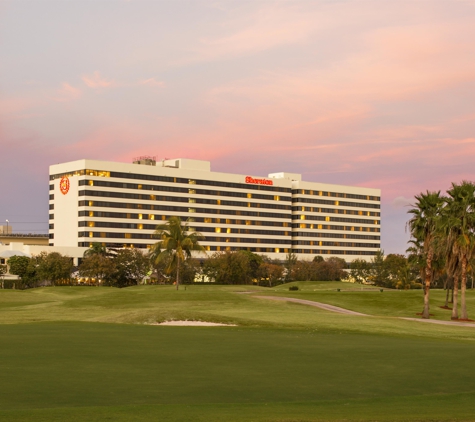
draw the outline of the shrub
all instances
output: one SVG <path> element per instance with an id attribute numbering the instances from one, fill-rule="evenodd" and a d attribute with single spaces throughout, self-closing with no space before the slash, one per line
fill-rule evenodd
<path id="1" fill-rule="evenodd" d="M 299 287 L 295 285 L 289 287 L 289 291 L 295 291 L 299 290 Z"/>

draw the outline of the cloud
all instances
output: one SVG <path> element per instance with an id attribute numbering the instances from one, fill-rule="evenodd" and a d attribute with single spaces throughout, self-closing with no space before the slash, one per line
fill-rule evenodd
<path id="1" fill-rule="evenodd" d="M 398 196 L 400 197 L 396 197 L 391 203 L 395 208 L 407 207 L 407 206 L 411 205 L 412 201 L 413 203 L 414 201 L 413 197 L 412 199 L 405 198 L 404 196 Z"/>
<path id="2" fill-rule="evenodd" d="M 208 38 L 200 38 L 201 43 L 204 48 L 201 52 L 206 52 L 210 57 L 239 55 L 267 50 L 282 45 L 288 45 L 304 41 L 309 35 L 317 30 L 314 18 L 290 4 L 276 3 L 269 7 L 265 7 L 255 12 L 244 23 L 242 18 L 226 22 L 223 29 L 238 26 L 233 34 L 212 39 Z"/>
<path id="3" fill-rule="evenodd" d="M 104 78 L 102 78 L 99 71 L 95 71 L 92 76 L 83 75 L 82 79 L 83 81 L 88 87 L 93 88 L 102 88 L 118 86 L 116 82 L 112 80 L 108 80 Z"/>
<path id="4" fill-rule="evenodd" d="M 162 87 L 165 85 L 164 81 L 158 81 L 154 78 L 150 78 L 148 79 L 139 81 L 139 85 L 145 85 L 158 87 Z"/>
<path id="5" fill-rule="evenodd" d="M 66 102 L 70 101 L 75 100 L 81 97 L 82 93 L 82 91 L 78 88 L 73 87 L 73 86 L 66 82 L 62 82 L 62 87 L 57 92 L 57 96 L 52 99 L 59 102 Z"/>

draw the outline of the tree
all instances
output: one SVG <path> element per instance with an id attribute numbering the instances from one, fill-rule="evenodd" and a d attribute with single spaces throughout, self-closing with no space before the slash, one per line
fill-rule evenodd
<path id="1" fill-rule="evenodd" d="M 354 259 L 350 264 L 350 278 L 356 283 L 366 283 L 369 278 L 371 274 L 371 264 L 365 260 L 359 259 Z"/>
<path id="2" fill-rule="evenodd" d="M 204 238 L 201 234 L 194 231 L 190 230 L 187 223 L 182 223 L 181 219 L 177 216 L 173 216 L 168 219 L 166 224 L 158 225 L 154 235 L 160 239 L 153 247 L 155 249 L 156 261 L 169 260 L 169 264 L 166 271 L 170 274 L 174 269 L 176 272 L 176 287 L 178 291 L 180 278 L 179 276 L 180 262 L 191 257 L 193 251 L 204 251 L 204 249 L 198 242 Z"/>
<path id="3" fill-rule="evenodd" d="M 452 260 L 458 260 L 460 266 L 459 273 L 461 285 L 461 318 L 465 320 L 468 319 L 466 304 L 466 289 L 468 266 L 471 258 L 475 249 L 475 186 L 472 182 L 463 181 L 460 185 L 452 183 L 452 188 L 447 191 L 449 196 L 446 200 L 442 221 L 442 226 L 447 237 L 447 244 L 450 249 Z M 458 319 L 458 313 L 456 301 L 457 286 L 454 282 L 454 304 L 453 308 L 452 319 Z"/>
<path id="4" fill-rule="evenodd" d="M 93 279 L 97 282 L 101 282 L 105 284 L 113 284 L 113 277 L 116 272 L 116 268 L 114 260 L 102 254 L 88 254 L 83 260 L 79 268 L 79 274 L 83 277 Z"/>
<path id="5" fill-rule="evenodd" d="M 57 252 L 45 253 L 47 252 L 42 252 L 35 256 L 36 263 L 35 266 L 39 280 L 46 281 L 50 281 L 53 286 L 60 280 L 69 280 L 70 278 L 73 266 L 72 259 Z"/>
<path id="6" fill-rule="evenodd" d="M 31 259 L 26 256 L 16 256 L 16 255 L 9 258 L 8 263 L 10 274 L 16 275 L 20 277 L 21 278 L 27 273 L 28 265 L 30 260 Z"/>
<path id="7" fill-rule="evenodd" d="M 284 269 L 281 265 L 275 264 L 268 262 L 263 262 L 259 268 L 260 275 L 260 279 L 266 283 L 271 287 L 279 282 L 283 278 Z"/>
<path id="8" fill-rule="evenodd" d="M 344 259 L 336 257 L 330 257 L 325 260 L 327 264 L 327 269 L 326 280 L 335 281 L 345 278 L 346 274 L 344 270 L 347 266 L 346 262 Z"/>
<path id="9" fill-rule="evenodd" d="M 385 257 L 384 264 L 387 275 L 387 282 L 386 287 L 397 287 L 397 283 L 401 278 L 402 273 L 405 273 L 405 274 L 404 279 L 409 277 L 409 273 L 404 272 L 409 269 L 407 259 L 404 255 L 398 254 L 389 254 Z"/>
<path id="10" fill-rule="evenodd" d="M 375 286 L 389 287 L 389 279 L 387 269 L 384 262 L 385 256 L 383 250 L 378 250 L 372 260 L 372 269 L 370 279 Z"/>
<path id="11" fill-rule="evenodd" d="M 124 287 L 130 285 L 138 285 L 144 278 L 150 270 L 150 262 L 147 256 L 138 249 L 121 249 L 113 259 L 115 270 L 114 274 L 112 275 L 113 283 L 119 287 Z"/>
<path id="12" fill-rule="evenodd" d="M 430 318 L 429 311 L 429 298 L 430 286 L 433 278 L 432 267 L 432 262 L 434 255 L 434 239 L 437 235 L 438 223 L 441 213 L 443 203 L 443 199 L 440 195 L 440 191 L 436 192 L 431 192 L 427 191 L 426 195 L 422 193 L 416 196 L 416 203 L 412 209 L 408 211 L 412 216 L 408 223 L 408 226 L 412 237 L 423 244 L 425 262 L 424 269 L 424 308 L 422 314 L 422 318 L 426 319 Z"/>
<path id="13" fill-rule="evenodd" d="M 203 272 L 211 279 L 220 284 L 250 284 L 252 279 L 251 276 L 251 270 L 248 255 L 237 252 L 223 251 L 225 252 L 217 252 L 204 262 Z"/>
<path id="14" fill-rule="evenodd" d="M 6 273 L 7 269 L 6 270 L 6 265 L 4 265 L 0 264 L 0 275 L 1 285 L 1 289 L 4 289 L 4 277 Z"/>
<path id="15" fill-rule="evenodd" d="M 422 284 L 415 282 L 415 275 L 410 266 L 406 262 L 406 264 L 399 268 L 393 280 L 393 286 L 398 289 L 407 290 L 413 288 L 422 288 Z"/>
<path id="16" fill-rule="evenodd" d="M 98 242 L 93 242 L 90 248 L 85 251 L 84 254 L 84 258 L 89 257 L 94 255 L 105 256 L 109 256 L 110 254 L 106 246 Z"/>
<path id="17" fill-rule="evenodd" d="M 16 256 L 16 255 L 9 258 L 8 262 L 9 270 L 10 274 L 17 275 L 21 279 L 21 284 L 25 283 L 28 279 L 31 271 L 31 267 L 30 265 L 31 259 L 26 256 Z M 15 289 L 17 286 L 17 282 L 13 282 L 13 288 Z"/>
<path id="18" fill-rule="evenodd" d="M 263 256 L 259 255 L 246 250 L 242 250 L 237 252 L 238 253 L 244 255 L 246 258 L 249 266 L 249 270 L 248 274 L 249 280 L 246 280 L 246 283 L 250 283 L 250 282 L 258 279 L 259 275 L 259 269 L 263 261 Z"/>
<path id="19" fill-rule="evenodd" d="M 182 284 L 192 284 L 195 280 L 196 274 L 200 273 L 202 268 L 200 259 L 187 259 L 181 263 L 181 267 L 180 271 Z"/>
<path id="20" fill-rule="evenodd" d="M 285 275 L 285 280 L 288 281 L 292 281 L 293 279 L 293 271 L 294 267 L 298 261 L 298 259 L 296 255 L 293 251 L 294 250 L 290 249 L 286 256 L 285 263 L 284 261 Z"/>

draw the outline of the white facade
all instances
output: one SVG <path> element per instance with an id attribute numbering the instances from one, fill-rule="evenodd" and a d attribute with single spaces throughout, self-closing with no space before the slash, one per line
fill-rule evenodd
<path id="1" fill-rule="evenodd" d="M 291 249 L 301 258 L 311 259 L 316 255 L 341 257 L 348 261 L 358 258 L 369 260 L 380 247 L 380 190 L 376 189 L 304 182 L 299 174 L 273 173 L 267 177 L 211 172 L 209 162 L 185 159 L 157 161 L 144 159 L 131 164 L 91 160 L 82 160 L 50 166 L 50 246 L 88 247 L 95 241 L 110 247 L 131 247 L 146 248 L 156 242 L 153 233 L 156 227 L 173 215 L 189 221 L 190 226 L 203 234 L 205 238 L 201 243 L 207 251 L 246 250 L 267 255 L 272 258 L 283 259 Z"/>
<path id="2" fill-rule="evenodd" d="M 8 244 L 0 244 L 0 264 L 6 264 L 11 256 L 25 256 L 32 257 L 43 252 L 49 253 L 56 252 L 68 257 L 72 258 L 73 265 L 77 266 L 84 253 L 88 248 L 84 247 L 64 246 L 59 247 L 42 245 L 27 245 L 21 242 L 11 242 Z"/>

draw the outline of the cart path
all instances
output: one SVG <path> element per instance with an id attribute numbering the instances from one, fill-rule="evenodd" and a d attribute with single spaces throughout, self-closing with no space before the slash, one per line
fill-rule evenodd
<path id="1" fill-rule="evenodd" d="M 317 307 L 321 309 L 329 311 L 348 315 L 363 316 L 373 316 L 371 315 L 365 314 L 339 307 L 331 305 L 313 301 L 301 299 L 284 297 L 270 296 L 263 296 L 253 295 L 253 297 L 263 299 L 267 299 L 281 301 L 291 302 Z M 395 318 L 411 321 L 422 322 L 442 325 L 457 326 L 470 327 L 475 328 L 475 323 L 471 322 L 457 321 L 448 321 L 429 319 L 416 318 L 400 317 Z"/>
<path id="2" fill-rule="evenodd" d="M 281 301 L 292 302 L 317 307 L 325 310 L 343 314 L 351 315 L 364 316 L 371 316 L 369 315 L 353 311 L 335 306 L 318 302 L 308 300 L 293 298 L 284 297 L 268 296 L 252 296 L 257 298 L 274 300 Z"/>
<path id="3" fill-rule="evenodd" d="M 459 326 L 470 327 L 475 328 L 475 324 L 473 322 L 459 321 L 447 321 L 431 319 L 414 318 L 400 317 L 400 319 L 402 319 L 412 321 L 417 321 L 435 324 L 446 325 Z"/>

